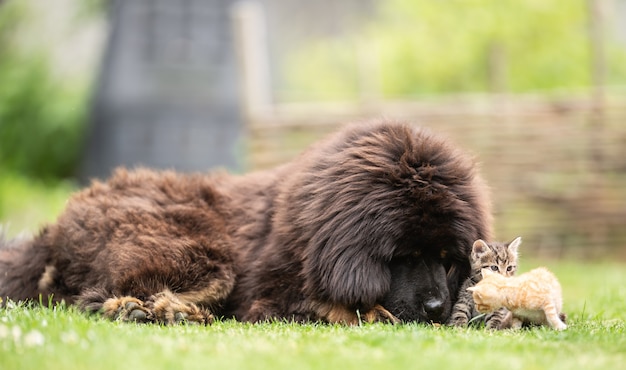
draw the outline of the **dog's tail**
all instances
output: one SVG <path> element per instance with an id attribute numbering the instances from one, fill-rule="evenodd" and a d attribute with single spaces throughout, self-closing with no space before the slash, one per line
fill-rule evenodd
<path id="1" fill-rule="evenodd" d="M 24 301 L 37 300 L 42 290 L 40 285 L 45 278 L 46 266 L 48 258 L 46 248 L 36 248 L 34 239 L 24 235 L 9 239 L 6 236 L 5 230 L 0 225 L 0 298 L 5 302 L 7 298 L 14 301 Z"/>

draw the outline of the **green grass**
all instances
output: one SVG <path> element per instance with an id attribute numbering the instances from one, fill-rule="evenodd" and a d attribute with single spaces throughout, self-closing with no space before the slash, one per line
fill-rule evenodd
<path id="1" fill-rule="evenodd" d="M 626 365 L 626 286 L 626 266 L 608 263 L 596 264 L 550 261 L 545 264 L 558 275 L 564 288 L 565 309 L 569 317 L 569 328 L 561 333 L 543 327 L 527 330 L 493 332 L 475 328 L 460 329 L 422 325 L 391 325 L 379 324 L 348 327 L 329 325 L 301 325 L 288 323 L 244 324 L 229 320 L 219 321 L 208 327 L 139 325 L 105 321 L 96 317 L 87 317 L 71 308 L 47 308 L 13 305 L 0 311 L 0 369 L 112 369 L 121 368 L 144 369 L 353 369 L 373 368 L 474 369 L 496 368 L 519 369 L 618 369 Z M 529 269 L 540 263 L 523 261 L 524 268 Z"/>
<path id="2" fill-rule="evenodd" d="M 71 308 L 56 307 L 52 308 L 32 307 L 11 304 L 0 311 L 0 369 L 252 369 L 427 369 L 613 369 L 624 368 L 626 359 L 626 265 L 615 263 L 522 259 L 522 271 L 545 264 L 558 276 L 563 286 L 565 310 L 569 317 L 569 328 L 563 332 L 556 332 L 545 328 L 517 331 L 492 332 L 474 328 L 460 329 L 422 325 L 366 325 L 359 327 L 273 323 L 250 325 L 227 320 L 206 327 L 186 326 L 169 327 L 111 322 L 95 317 L 87 317 Z M 35 183 L 19 176 L 4 173 L 0 178 L 0 224 L 10 222 L 9 234 L 35 231 L 41 223 L 54 220 L 74 186 L 63 183 L 53 186 Z"/>
<path id="3" fill-rule="evenodd" d="M 10 237 L 22 233 L 36 233 L 43 224 L 54 221 L 63 208 L 71 193 L 76 190 L 76 185 L 70 182 L 44 183 L 0 168 L 0 225 Z"/>

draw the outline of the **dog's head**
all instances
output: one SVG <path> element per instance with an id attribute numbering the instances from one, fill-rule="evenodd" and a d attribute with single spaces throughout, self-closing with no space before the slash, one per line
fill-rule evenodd
<path id="1" fill-rule="evenodd" d="M 285 185 L 284 196 L 277 200 L 284 206 L 277 207 L 273 222 L 281 238 L 280 245 L 289 246 L 289 255 L 300 256 L 305 295 L 315 297 L 316 301 L 331 302 L 353 309 L 369 309 L 378 303 L 403 321 L 442 322 L 450 315 L 452 301 L 456 299 L 459 285 L 470 273 L 469 258 L 473 241 L 480 238 L 490 239 L 490 204 L 486 186 L 477 173 L 472 159 L 453 145 L 425 130 L 417 130 L 408 126 L 383 123 L 372 126 L 356 126 L 316 147 L 298 163 L 298 169 Z"/>
<path id="2" fill-rule="evenodd" d="M 463 267 L 452 264 L 448 261 L 421 255 L 413 255 L 394 258 L 390 264 L 391 280 L 390 289 L 382 301 L 382 305 L 399 319 L 404 322 L 410 322 L 415 321 L 433 323 L 441 323 L 446 321 L 450 314 L 453 300 L 457 293 L 458 287 L 457 283 L 459 272 Z"/>

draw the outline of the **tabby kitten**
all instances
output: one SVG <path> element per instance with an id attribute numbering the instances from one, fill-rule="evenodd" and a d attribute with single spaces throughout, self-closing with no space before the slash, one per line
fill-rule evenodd
<path id="1" fill-rule="evenodd" d="M 472 270 L 471 276 L 465 281 L 460 290 L 458 299 L 453 308 L 448 324 L 455 326 L 467 326 L 471 319 L 480 315 L 475 307 L 471 292 L 466 289 L 480 281 L 482 277 L 481 272 L 482 269 L 488 269 L 503 276 L 511 276 L 515 274 L 517 268 L 518 248 L 521 243 L 521 237 L 518 237 L 509 243 L 503 243 L 497 242 L 487 243 L 482 240 L 476 240 L 473 244 L 470 259 Z M 505 309 L 504 309 L 485 315 L 485 324 L 487 328 L 494 329 L 500 329 L 507 325 L 505 321 L 508 311 Z"/>
<path id="2" fill-rule="evenodd" d="M 491 312 L 504 308 L 510 310 L 513 316 L 514 326 L 519 327 L 523 323 L 547 325 L 557 330 L 563 330 L 567 328 L 566 324 L 562 321 L 562 294 L 561 287 L 555 275 L 545 268 L 541 267 L 515 277 L 506 278 L 487 269 L 482 270 L 483 279 L 473 287 L 467 289 L 472 292 L 474 301 L 479 312 Z"/>

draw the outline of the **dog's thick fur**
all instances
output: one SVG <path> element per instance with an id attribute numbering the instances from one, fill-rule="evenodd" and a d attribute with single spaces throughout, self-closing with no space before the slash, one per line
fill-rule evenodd
<path id="1" fill-rule="evenodd" d="M 491 238 L 491 217 L 488 193 L 470 157 L 445 140 L 425 130 L 398 123 L 380 122 L 349 127 L 315 145 L 293 161 L 276 169 L 239 176 L 218 173 L 210 175 L 185 175 L 141 169 L 133 171 L 119 170 L 106 182 L 97 182 L 73 196 L 57 222 L 44 228 L 34 239 L 6 242 L 0 251 L 0 296 L 18 300 L 34 300 L 47 295 L 115 319 L 172 323 L 179 321 L 210 322 L 215 314 L 252 322 L 268 319 L 313 320 L 354 323 L 358 320 L 446 321 L 461 282 L 469 275 L 469 254 L 473 240 Z"/>

